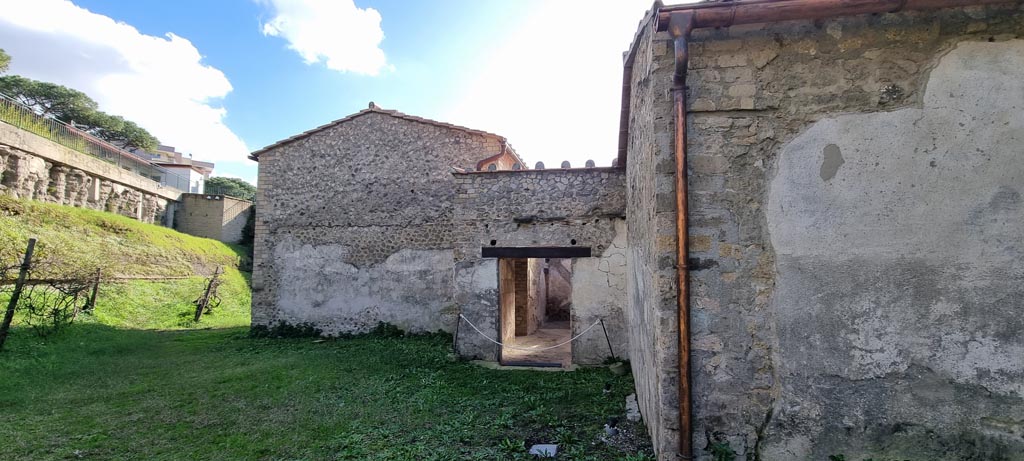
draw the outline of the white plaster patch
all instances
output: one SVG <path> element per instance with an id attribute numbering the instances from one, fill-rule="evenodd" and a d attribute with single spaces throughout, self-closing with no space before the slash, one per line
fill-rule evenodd
<path id="1" fill-rule="evenodd" d="M 772 302 L 783 332 L 805 331 L 806 339 L 780 338 L 780 374 L 841 376 L 852 379 L 880 378 L 919 365 L 943 378 L 1006 395 L 1023 395 L 1024 339 L 1004 326 L 1019 319 L 1020 280 L 1024 271 L 1024 107 L 1024 39 L 999 42 L 962 42 L 941 58 L 929 76 L 921 107 L 874 113 L 847 114 L 820 120 L 782 148 L 769 192 L 766 215 L 777 262 L 776 290 Z"/>
<path id="2" fill-rule="evenodd" d="M 573 259 L 572 274 L 572 325 L 573 335 L 578 334 L 599 319 L 604 319 L 615 354 L 620 358 L 629 358 L 628 340 L 625 330 L 625 317 L 623 311 L 626 301 L 626 228 L 624 220 L 616 220 L 615 225 L 616 234 L 611 243 L 599 257 Z M 588 364 L 600 363 L 610 355 L 607 343 L 600 327 L 596 327 L 573 344 L 573 363 Z"/>
<path id="3" fill-rule="evenodd" d="M 280 318 L 291 323 L 313 323 L 329 334 L 340 333 L 365 332 L 376 326 L 378 322 L 386 322 L 412 332 L 451 330 L 454 325 L 454 319 L 448 308 L 451 302 L 453 257 L 451 250 L 401 250 L 379 265 L 363 268 L 344 263 L 349 250 L 341 244 L 310 245 L 298 243 L 293 237 L 285 237 L 275 246 L 274 255 L 280 268 L 280 277 L 277 302 Z"/>
<path id="4" fill-rule="evenodd" d="M 497 279 L 497 259 L 486 259 L 480 261 L 474 268 L 470 277 L 472 290 L 477 292 L 487 290 L 498 290 Z"/>
<path id="5" fill-rule="evenodd" d="M 1024 152 L 1024 87 L 1021 72 L 1024 67 L 1024 39 L 999 42 L 963 42 L 943 58 L 931 73 L 922 107 L 886 112 L 843 115 L 819 121 L 783 148 L 769 194 L 767 216 L 773 246 L 779 255 L 841 257 L 881 255 L 946 258 L 953 247 L 964 258 L 999 257 L 1006 253 L 976 237 L 983 235 L 992 239 L 1021 237 L 1021 230 L 1005 224 L 1024 220 L 1024 206 L 1014 208 L 1005 203 L 1024 193 L 1024 162 L 1020 162 L 1020 152 Z M 827 147 L 836 145 L 844 161 L 832 179 L 823 181 L 819 168 Z"/>
<path id="6" fill-rule="evenodd" d="M 847 374 L 854 379 L 877 378 L 893 372 L 905 370 L 910 364 L 902 352 L 900 341 L 900 326 L 889 321 L 882 313 L 876 311 L 858 319 L 852 325 L 853 331 L 845 335 L 853 347 L 850 351 L 851 361 Z"/>
<path id="7" fill-rule="evenodd" d="M 990 389 L 1001 393 L 1014 394 L 1019 397 L 1024 397 L 1024 383 L 1007 377 L 1024 370 L 1024 347 L 1005 343 L 994 338 L 984 336 L 972 338 L 965 343 L 953 343 L 950 350 L 942 350 L 938 358 L 942 363 L 944 368 L 952 371 L 957 380 L 961 382 L 976 382 L 980 380 L 985 381 Z M 979 375 L 983 373 L 990 377 L 982 380 Z"/>
<path id="8" fill-rule="evenodd" d="M 932 304 L 929 308 L 931 320 L 936 320 L 953 318 L 955 316 L 960 312 L 960 305 L 949 302 L 945 300 L 939 300 Z"/>

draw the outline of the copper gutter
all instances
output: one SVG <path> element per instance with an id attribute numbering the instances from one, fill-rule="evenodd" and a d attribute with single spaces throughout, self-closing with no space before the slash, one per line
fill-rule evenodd
<path id="1" fill-rule="evenodd" d="M 696 28 L 728 27 L 733 25 L 798 20 L 817 19 L 862 14 L 890 13 L 906 10 L 921 10 L 1005 3 L 1020 3 L 1024 0 L 741 0 L 733 2 L 720 2 L 664 7 L 656 3 L 655 31 L 669 31 L 673 39 L 675 64 L 673 80 L 674 120 L 675 140 L 674 145 L 677 252 L 679 347 L 679 458 L 693 460 L 692 439 L 692 400 L 690 370 L 688 237 L 686 119 L 686 77 L 690 31 Z M 620 168 L 625 166 L 628 147 L 632 70 L 636 49 L 635 42 L 629 51 L 624 64 L 623 89 L 618 158 Z"/>
<path id="2" fill-rule="evenodd" d="M 498 160 L 504 155 L 509 154 L 514 158 L 515 162 L 520 164 L 522 170 L 530 169 L 529 168 L 522 159 L 508 143 L 507 140 L 502 139 L 500 142 L 500 150 L 498 154 L 488 157 L 477 162 L 476 167 L 477 171 L 483 171 L 483 166 L 491 162 Z"/>
<path id="3" fill-rule="evenodd" d="M 483 171 L 483 166 L 490 162 L 499 160 L 503 156 L 504 156 L 507 150 L 507 141 L 500 141 L 500 149 L 498 153 L 492 156 L 483 159 L 477 162 L 476 167 L 478 171 Z"/>
<path id="4" fill-rule="evenodd" d="M 728 27 L 733 25 L 798 20 L 818 19 L 861 14 L 889 13 L 907 10 L 923 10 L 989 4 L 1009 3 L 1021 0 L 745 0 L 731 2 L 719 2 L 694 5 L 677 5 L 660 9 L 658 14 L 657 31 L 664 31 L 669 29 L 670 16 L 675 13 L 686 12 L 693 14 L 694 28 Z"/>

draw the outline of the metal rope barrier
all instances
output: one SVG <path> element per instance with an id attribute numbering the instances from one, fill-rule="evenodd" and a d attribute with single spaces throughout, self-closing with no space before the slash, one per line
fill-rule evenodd
<path id="1" fill-rule="evenodd" d="M 541 348 L 522 348 L 504 344 L 489 337 L 474 325 L 470 320 L 460 313 L 459 317 L 471 326 L 470 327 L 483 337 L 489 341 L 500 346 L 514 350 L 529 352 L 543 351 L 557 348 L 576 340 L 588 332 L 596 326 L 601 323 L 601 319 L 599 319 L 577 335 L 562 343 L 552 346 Z"/>

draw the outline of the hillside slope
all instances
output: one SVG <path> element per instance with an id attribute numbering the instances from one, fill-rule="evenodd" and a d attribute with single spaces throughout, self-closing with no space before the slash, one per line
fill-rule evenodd
<path id="1" fill-rule="evenodd" d="M 165 227 L 147 224 L 119 215 L 80 208 L 16 199 L 0 194 L 0 257 L 8 258 L 11 253 L 22 253 L 28 238 L 36 236 L 38 256 L 56 258 L 71 263 L 96 264 L 113 274 L 127 276 L 183 276 L 210 273 L 215 265 L 229 265 L 237 267 L 244 252 L 240 247 L 235 248 L 217 241 L 183 234 Z"/>
<path id="2" fill-rule="evenodd" d="M 119 215 L 80 208 L 15 199 L 0 193 L 0 266 L 17 266 L 30 236 L 37 238 L 33 278 L 56 278 L 94 273 L 99 267 L 106 281 L 101 286 L 94 317 L 83 319 L 117 327 L 138 329 L 241 326 L 249 324 L 250 296 L 247 275 L 237 269 L 245 255 L 244 247 L 228 245 L 218 241 L 183 234 L 168 228 L 139 222 Z M 194 308 L 192 302 L 202 294 L 207 279 L 218 266 L 224 269 L 223 282 L 219 291 L 221 304 L 197 324 L 193 324 L 189 314 Z"/>

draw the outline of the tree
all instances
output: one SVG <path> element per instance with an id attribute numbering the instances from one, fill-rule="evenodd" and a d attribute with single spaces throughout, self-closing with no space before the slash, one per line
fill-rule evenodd
<path id="1" fill-rule="evenodd" d="M 251 201 L 255 200 L 256 191 L 256 187 L 249 183 L 241 179 L 224 177 L 212 177 L 206 180 L 205 187 L 206 193 L 213 193 L 227 195 L 238 198 Z"/>
<path id="2" fill-rule="evenodd" d="M 136 148 L 149 151 L 154 150 L 160 142 L 153 135 L 135 123 L 118 116 L 111 115 L 98 110 L 98 104 L 88 96 L 80 91 L 52 83 L 38 81 L 15 75 L 0 77 L 0 92 L 14 98 L 19 102 L 34 109 L 38 113 L 46 117 L 51 117 L 67 122 L 73 122 L 76 127 L 92 135 L 123 148 L 129 149 Z"/>
<path id="3" fill-rule="evenodd" d="M 4 73 L 8 70 L 11 59 L 9 55 L 0 47 L 0 73 Z"/>
<path id="4" fill-rule="evenodd" d="M 73 121 L 87 124 L 97 118 L 98 107 L 97 103 L 82 92 L 52 83 L 38 81 L 15 75 L 0 77 L 0 92 L 12 97 L 19 102 L 36 110 L 40 115 L 52 117 L 65 121 Z"/>
<path id="5" fill-rule="evenodd" d="M 96 128 L 96 136 L 128 150 L 137 149 L 148 151 L 152 151 L 159 145 L 159 141 L 147 131 L 133 122 L 124 119 L 118 116 L 110 116 L 111 118 Z"/>

